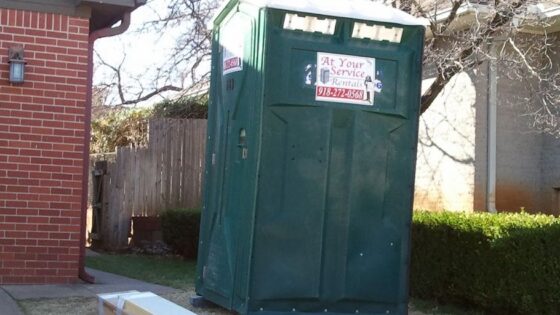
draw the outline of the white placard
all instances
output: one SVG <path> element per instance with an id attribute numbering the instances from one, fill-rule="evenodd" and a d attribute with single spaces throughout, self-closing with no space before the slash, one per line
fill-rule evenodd
<path id="1" fill-rule="evenodd" d="M 243 69 L 244 50 L 245 32 L 247 22 L 237 15 L 234 15 L 223 28 L 220 35 L 221 36 L 220 40 L 223 51 L 223 63 L 222 67 L 223 71 L 223 75 L 244 70 Z"/>
<path id="2" fill-rule="evenodd" d="M 375 93 L 381 91 L 382 85 L 380 81 L 375 78 L 375 59 L 373 58 L 317 52 L 317 59 L 316 100 L 321 101 L 345 103 L 363 105 L 373 106 Z"/>

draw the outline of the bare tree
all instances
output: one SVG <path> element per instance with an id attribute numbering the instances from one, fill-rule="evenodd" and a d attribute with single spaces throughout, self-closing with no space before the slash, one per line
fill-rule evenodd
<path id="1" fill-rule="evenodd" d="M 428 38 L 426 43 L 424 65 L 426 69 L 434 70 L 435 79 L 423 95 L 421 101 L 421 113 L 425 112 L 448 83 L 458 73 L 471 70 L 483 63 L 493 59 L 505 66 L 507 75 L 512 79 L 526 81 L 527 97 L 516 100 L 527 109 L 527 115 L 532 117 L 532 126 L 537 130 L 560 135 L 560 126 L 558 122 L 560 111 L 560 81 L 558 71 L 558 59 L 554 52 L 554 46 L 558 45 L 559 39 L 546 34 L 547 21 L 539 17 L 535 12 L 538 1 L 526 0 L 507 0 L 483 1 L 472 3 L 466 0 L 440 0 L 432 1 L 410 0 L 413 13 L 428 20 Z M 405 7 L 410 6 L 406 3 L 400 5 Z"/>
<path id="2" fill-rule="evenodd" d="M 165 59 L 164 63 L 135 76 L 127 73 L 125 63 L 128 55 L 124 55 L 118 63 L 107 62 L 102 55 L 96 52 L 96 60 L 97 68 L 110 74 L 96 85 L 100 90 L 108 90 L 113 97 L 110 101 L 113 105 L 134 105 L 169 92 L 177 92 L 181 94 L 188 94 L 205 86 L 209 80 L 210 71 L 211 39 L 211 31 L 207 27 L 221 1 L 217 0 L 166 0 L 165 10 L 153 10 L 154 19 L 146 22 L 135 32 L 140 33 L 148 33 L 165 34 L 171 31 L 175 34 L 175 44 L 172 50 L 167 51 L 162 49 L 160 53 L 166 57 L 153 59 Z M 155 3 L 162 0 L 154 0 L 150 3 Z M 150 80 L 145 80 L 148 75 Z"/>
<path id="3" fill-rule="evenodd" d="M 479 0 L 475 3 L 467 0 L 383 0 L 386 4 L 399 8 L 427 21 L 427 36 L 423 67 L 433 72 L 434 81 L 421 97 L 421 113 L 425 112 L 453 77 L 460 72 L 472 70 L 486 61 L 495 59 L 507 66 L 512 76 L 518 79 L 530 80 L 532 84 L 527 84 L 529 97 L 521 100 L 534 122 L 533 127 L 546 132 L 560 134 L 559 116 L 560 112 L 560 77 L 553 47 L 560 40 L 546 35 L 528 35 L 523 32 L 528 29 L 544 32 L 547 21 L 532 13 L 538 0 Z M 114 74 L 104 87 L 114 90 L 117 104 L 129 105 L 144 101 L 168 91 L 186 93 L 206 85 L 209 78 L 209 64 L 211 41 L 211 32 L 207 26 L 217 7 L 224 0 L 167 0 L 167 9 L 155 19 L 144 24 L 142 31 L 154 31 L 162 34 L 172 29 L 179 30 L 175 47 L 169 54 L 166 63 L 154 71 L 150 86 L 146 86 L 137 78 L 123 78 L 124 72 L 122 65 L 111 65 L 98 56 L 98 63 Z"/>
<path id="4" fill-rule="evenodd" d="M 530 117 L 529 121 L 532 129 L 560 137 L 560 61 L 559 50 L 560 37 L 556 36 L 545 35 L 529 38 L 525 37 L 521 38 L 510 37 L 505 40 L 501 47 L 502 62 L 509 71 L 505 72 L 511 80 L 522 81 L 526 83 L 527 96 L 519 98 L 515 101 L 525 107 L 525 115 Z"/>

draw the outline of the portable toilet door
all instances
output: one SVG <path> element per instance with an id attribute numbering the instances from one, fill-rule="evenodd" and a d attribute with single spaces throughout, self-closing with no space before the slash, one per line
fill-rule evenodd
<path id="1" fill-rule="evenodd" d="M 209 112 L 204 201 L 200 237 L 198 273 L 197 281 L 206 298 L 229 309 L 238 309 L 243 306 L 247 289 L 240 285 L 243 281 L 237 279 L 239 275 L 247 275 L 251 233 L 249 225 L 253 220 L 256 178 L 258 117 L 259 93 L 258 83 L 262 81 L 262 72 L 257 69 L 259 60 L 255 50 L 256 40 L 255 36 L 256 28 L 254 18 L 246 14 L 233 12 L 234 8 L 239 3 L 231 2 L 222 10 L 232 12 L 220 20 L 220 25 L 215 25 L 213 35 L 212 73 Z M 234 292 L 243 296 L 234 298 Z"/>

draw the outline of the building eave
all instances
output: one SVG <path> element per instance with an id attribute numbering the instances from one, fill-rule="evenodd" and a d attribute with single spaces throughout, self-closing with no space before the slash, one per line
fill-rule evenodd
<path id="1" fill-rule="evenodd" d="M 31 11 L 66 15 L 76 17 L 89 18 L 91 15 L 91 11 L 89 7 L 76 4 L 75 0 L 0 0 L 0 8 Z"/>
<path id="2" fill-rule="evenodd" d="M 145 4 L 147 0 L 75 0 L 77 5 L 82 6 L 86 6 L 91 9 L 90 28 L 92 32 L 96 30 L 105 28 L 113 25 L 120 21 L 125 13 L 130 12 Z"/>
<path id="3" fill-rule="evenodd" d="M 90 32 L 111 26 L 120 21 L 125 13 L 130 12 L 145 4 L 147 0 L 0 0 L 0 8 L 12 9 L 39 12 L 58 14 L 76 17 L 87 18 L 90 20 Z"/>

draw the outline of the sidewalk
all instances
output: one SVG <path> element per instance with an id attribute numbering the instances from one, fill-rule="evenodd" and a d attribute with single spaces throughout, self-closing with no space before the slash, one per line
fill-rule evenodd
<path id="1" fill-rule="evenodd" d="M 97 294 L 132 290 L 143 291 L 150 291 L 159 295 L 180 292 L 180 290 L 164 286 L 149 283 L 113 274 L 87 268 L 87 272 L 96 278 L 96 284 L 83 283 L 64 285 L 6 285 L 0 286 L 0 304 L 2 307 L 0 310 L 0 315 L 20 315 L 24 314 L 20 310 L 15 300 L 25 300 L 30 299 L 53 298 L 88 297 L 96 297 Z"/>
<path id="2" fill-rule="evenodd" d="M 0 315 L 23 315 L 17 304 L 8 293 L 1 289 L 0 290 Z"/>

